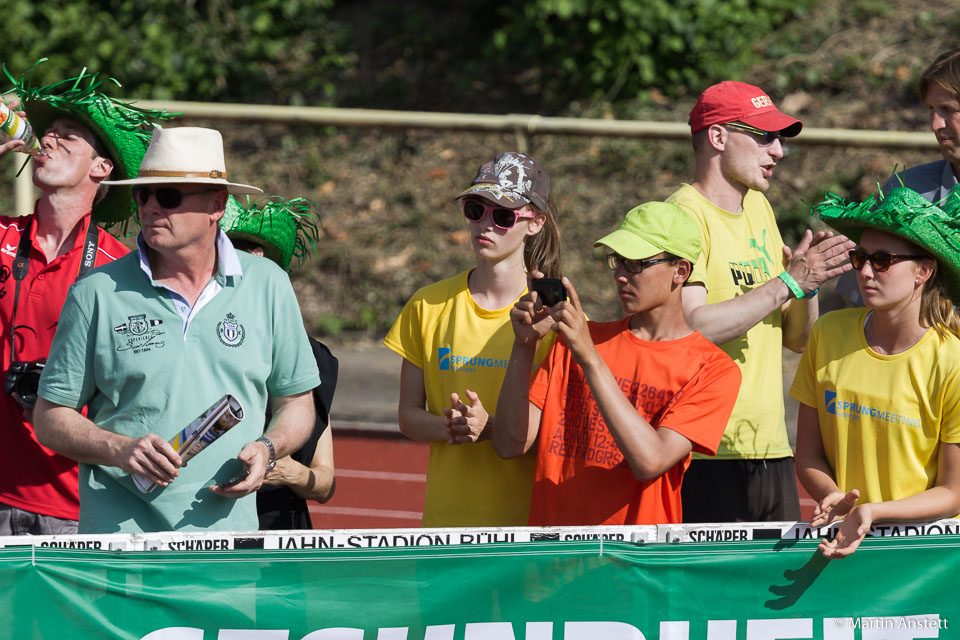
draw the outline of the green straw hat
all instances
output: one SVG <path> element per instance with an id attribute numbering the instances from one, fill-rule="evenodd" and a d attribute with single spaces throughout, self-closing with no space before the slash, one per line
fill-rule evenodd
<path id="1" fill-rule="evenodd" d="M 177 116 L 162 110 L 142 109 L 109 97 L 98 90 L 103 82 L 97 79 L 97 74 L 87 74 L 85 67 L 78 76 L 49 85 L 38 87 L 32 85 L 32 69 L 18 79 L 14 78 L 4 65 L 3 71 L 14 84 L 21 106 L 38 137 L 42 136 L 53 121 L 64 116 L 75 118 L 87 126 L 109 151 L 115 165 L 113 179 L 120 180 L 135 178 L 157 122 Z M 106 226 L 122 222 L 137 212 L 129 186 L 111 186 L 105 198 L 92 206 L 92 220 Z"/>
<path id="2" fill-rule="evenodd" d="M 901 237 L 925 250 L 935 257 L 943 272 L 951 299 L 955 302 L 960 301 L 960 185 L 956 185 L 939 206 L 932 203 L 914 190 L 904 187 L 893 189 L 885 196 L 872 195 L 861 203 L 847 202 L 833 194 L 826 194 L 826 200 L 813 208 L 821 220 L 858 243 L 864 229 L 875 229 Z"/>
<path id="3" fill-rule="evenodd" d="M 262 246 L 266 256 L 288 272 L 292 258 L 296 257 L 301 265 L 310 250 L 316 253 L 316 243 L 319 239 L 317 222 L 319 218 L 312 212 L 315 207 L 315 203 L 303 198 L 295 198 L 288 200 L 273 198 L 252 205 L 248 196 L 245 207 L 235 196 L 230 196 L 219 224 L 231 239 L 247 240 Z"/>

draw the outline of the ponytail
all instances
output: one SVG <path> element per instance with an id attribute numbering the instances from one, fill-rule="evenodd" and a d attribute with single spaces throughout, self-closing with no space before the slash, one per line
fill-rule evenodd
<path id="1" fill-rule="evenodd" d="M 552 198 L 548 198 L 546 205 L 546 210 L 541 210 L 533 204 L 528 205 L 534 212 L 546 218 L 540 230 L 536 235 L 527 237 L 524 246 L 524 261 L 527 272 L 539 270 L 547 277 L 558 278 L 562 277 L 561 258 L 561 240 L 558 217 L 558 210 Z"/>

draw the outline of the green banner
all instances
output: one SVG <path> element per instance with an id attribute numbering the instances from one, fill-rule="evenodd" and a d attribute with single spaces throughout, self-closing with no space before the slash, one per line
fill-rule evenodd
<path id="1" fill-rule="evenodd" d="M 179 640 L 763 640 L 806 638 L 822 640 L 887 640 L 960 637 L 952 625 L 960 625 L 960 552 L 957 535 L 892 539 L 867 539 L 851 558 L 827 562 L 816 550 L 816 541 L 756 541 L 715 544 L 646 544 L 592 541 L 372 549 L 157 552 L 117 552 L 24 547 L 0 549 L 0 579 L 5 586 L 0 608 L 4 638 Z"/>

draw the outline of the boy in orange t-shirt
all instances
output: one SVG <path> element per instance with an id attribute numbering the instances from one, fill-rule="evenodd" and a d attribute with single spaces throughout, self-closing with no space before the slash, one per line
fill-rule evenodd
<path id="1" fill-rule="evenodd" d="M 701 250 L 699 228 L 689 214 L 672 204 L 651 201 L 630 211 L 618 229 L 594 243 L 610 248 L 607 263 L 613 271 L 621 305 L 627 317 L 612 323 L 587 322 L 571 281 L 562 279 L 570 299 L 545 308 L 534 291 L 521 298 L 510 313 L 516 339 L 499 398 L 492 443 L 504 459 L 521 455 L 539 441 L 529 525 L 659 524 L 681 522 L 680 486 L 692 451 L 714 455 L 739 392 L 740 371 L 729 357 L 686 324 L 681 305 L 681 291 Z M 551 328 L 561 335 L 531 382 L 529 375 L 538 343 Z"/>

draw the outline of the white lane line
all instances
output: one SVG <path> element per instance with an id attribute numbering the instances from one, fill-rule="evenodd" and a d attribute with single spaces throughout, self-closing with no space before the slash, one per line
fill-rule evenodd
<path id="1" fill-rule="evenodd" d="M 349 469 L 337 469 L 335 474 L 339 477 L 363 479 L 382 480 L 387 480 L 405 482 L 416 482 L 425 483 L 427 474 L 378 471 L 372 471 Z"/>
<path id="2" fill-rule="evenodd" d="M 389 518 L 420 521 L 423 517 L 421 512 L 394 510 L 345 507 L 337 507 L 321 505 L 319 506 L 314 506 L 311 511 L 324 515 L 328 514 L 354 516 L 360 516 L 380 518 Z"/>

